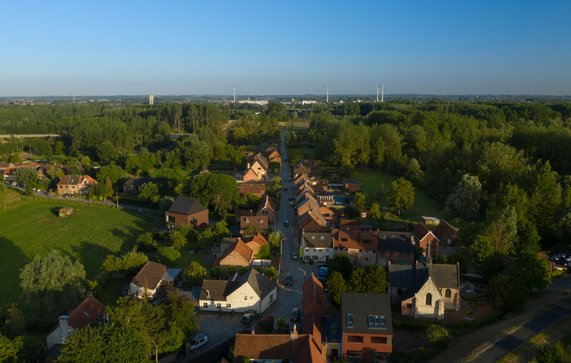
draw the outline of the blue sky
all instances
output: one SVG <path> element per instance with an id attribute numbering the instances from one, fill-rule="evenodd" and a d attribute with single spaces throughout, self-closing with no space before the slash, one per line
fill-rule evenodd
<path id="1" fill-rule="evenodd" d="M 84 1 L 6 0 L 0 9 L 0 96 L 148 94 L 229 94 L 234 83 L 238 94 L 322 94 L 327 83 L 332 94 L 374 94 L 376 82 L 383 81 L 387 93 L 464 94 L 534 94 L 571 95 L 571 0 L 438 0 L 304 1 L 156 0 Z"/>

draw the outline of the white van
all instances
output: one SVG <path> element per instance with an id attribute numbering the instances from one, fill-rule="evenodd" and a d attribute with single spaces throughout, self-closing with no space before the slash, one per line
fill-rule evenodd
<path id="1" fill-rule="evenodd" d="M 199 348 L 208 342 L 208 337 L 207 335 L 203 333 L 198 333 L 193 339 L 190 344 L 190 350 L 195 350 Z"/>

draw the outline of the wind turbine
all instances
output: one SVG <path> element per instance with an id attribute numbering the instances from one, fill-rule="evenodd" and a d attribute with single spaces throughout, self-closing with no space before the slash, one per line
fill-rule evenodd
<path id="1" fill-rule="evenodd" d="M 327 85 L 325 86 L 326 92 L 326 103 L 330 102 L 329 101 L 329 86 Z"/>

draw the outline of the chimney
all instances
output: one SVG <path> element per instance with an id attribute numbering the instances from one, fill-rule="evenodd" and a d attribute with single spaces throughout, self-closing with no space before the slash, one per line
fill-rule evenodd
<path id="1" fill-rule="evenodd" d="M 208 289 L 205 290 L 206 294 L 206 296 L 209 300 L 210 298 L 210 294 Z"/>
<path id="2" fill-rule="evenodd" d="M 290 338 L 293 339 L 297 338 L 297 324 L 294 323 L 292 333 L 291 331 Z"/>
<path id="3" fill-rule="evenodd" d="M 59 316 L 59 327 L 63 334 L 67 336 L 70 330 L 69 323 L 68 325 L 69 316 L 65 315 L 61 315 L 63 316 Z"/>
<path id="4" fill-rule="evenodd" d="M 93 291 L 87 291 L 86 293 L 86 297 L 93 297 Z"/>
<path id="5" fill-rule="evenodd" d="M 235 272 L 232 278 L 231 281 L 236 281 L 238 276 L 238 275 L 237 271 L 236 274 Z"/>
<path id="6" fill-rule="evenodd" d="M 251 334 L 254 335 L 255 335 L 255 328 L 253 327 L 251 331 Z"/>

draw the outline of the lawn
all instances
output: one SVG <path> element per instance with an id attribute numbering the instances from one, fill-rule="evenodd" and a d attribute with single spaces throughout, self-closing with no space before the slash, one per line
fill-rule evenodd
<path id="1" fill-rule="evenodd" d="M 398 177 L 379 170 L 364 169 L 356 171 L 351 178 L 358 179 L 361 183 L 363 192 L 367 194 L 373 201 L 381 202 L 381 206 L 386 206 L 384 198 L 379 195 L 379 189 L 386 193 L 389 189 L 390 183 Z M 442 205 L 425 194 L 425 193 L 416 186 L 415 191 L 413 207 L 409 210 L 402 211 L 401 216 L 402 220 L 418 221 L 421 216 L 429 216 L 444 217 Z"/>
<path id="2" fill-rule="evenodd" d="M 99 205 L 57 200 L 27 198 L 8 210 L 0 210 L 0 277 L 0 304 L 16 300 L 20 297 L 19 278 L 20 269 L 36 255 L 43 255 L 53 249 L 61 250 L 75 258 L 79 258 L 85 267 L 88 278 L 93 278 L 99 271 L 102 262 L 107 254 L 127 251 L 141 232 L 153 230 L 160 222 L 160 215 L 140 214 Z M 72 207 L 76 210 L 72 216 L 65 218 L 58 218 L 56 212 L 61 207 Z"/>

